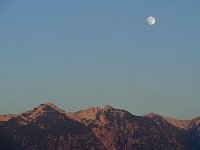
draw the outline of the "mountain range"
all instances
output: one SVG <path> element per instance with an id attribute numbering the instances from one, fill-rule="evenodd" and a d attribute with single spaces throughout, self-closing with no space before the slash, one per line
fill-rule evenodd
<path id="1" fill-rule="evenodd" d="M 66 112 L 55 105 L 51 103 L 44 103 L 33 109 L 20 114 L 12 115 L 14 114 L 0 115 L 0 150 L 200 150 L 200 117 L 189 120 L 179 120 L 167 117 L 164 117 L 153 113 L 143 116 L 136 116 L 127 111 L 114 108 L 110 106 L 100 107 L 93 107 L 75 112 Z"/>

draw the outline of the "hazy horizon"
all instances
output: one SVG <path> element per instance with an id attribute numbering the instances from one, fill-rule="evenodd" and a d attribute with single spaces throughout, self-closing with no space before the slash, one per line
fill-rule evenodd
<path id="1" fill-rule="evenodd" d="M 162 115 L 180 119 L 190 119 L 200 116 L 200 78 L 200 45 L 199 41 L 200 37 L 200 1 L 194 0 L 190 1 L 186 0 L 180 1 L 128 1 L 124 2 L 116 0 L 106 1 L 58 1 L 20 0 L 22 1 L 12 0 L 11 1 L 1 0 L 0 6 L 0 114 L 15 113 L 20 113 L 49 101 L 62 108 L 66 111 L 75 111 L 93 106 L 101 106 L 110 105 L 116 108 L 124 109 L 136 115 L 143 115 L 152 112 Z M 153 26 L 148 25 L 146 20 L 148 16 L 154 16 L 158 22 Z"/>

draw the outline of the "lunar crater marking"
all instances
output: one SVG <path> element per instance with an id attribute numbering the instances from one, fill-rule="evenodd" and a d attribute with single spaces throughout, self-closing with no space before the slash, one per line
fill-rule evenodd
<path id="1" fill-rule="evenodd" d="M 151 16 L 147 18 L 147 22 L 149 25 L 153 25 L 157 22 L 156 21 L 155 17 Z"/>

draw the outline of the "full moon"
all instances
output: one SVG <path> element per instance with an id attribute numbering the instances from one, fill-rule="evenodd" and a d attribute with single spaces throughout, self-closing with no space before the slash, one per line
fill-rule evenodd
<path id="1" fill-rule="evenodd" d="M 153 25 L 157 22 L 156 21 L 155 17 L 150 16 L 150 17 L 147 18 L 147 22 L 149 25 Z"/>

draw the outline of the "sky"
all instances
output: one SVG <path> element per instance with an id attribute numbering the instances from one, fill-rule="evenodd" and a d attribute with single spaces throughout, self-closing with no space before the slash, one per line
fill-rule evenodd
<path id="1" fill-rule="evenodd" d="M 200 116 L 200 68 L 199 70 L 200 62 L 200 0 L 167 0 L 163 1 L 157 0 L 148 1 L 144 0 L 129 0 L 125 1 L 117 0 L 103 0 L 99 1 L 89 0 L 75 0 L 77 1 L 53 0 L 0 0 L 0 114 L 15 113 L 20 113 L 38 106 L 40 103 L 52 102 L 67 111 L 77 111 L 89 107 L 110 105 L 116 108 L 124 109 L 136 115 L 143 115 L 152 112 L 171 117 L 183 119 L 189 119 Z M 155 16 L 157 23 L 153 26 L 148 25 L 146 20 L 148 16 Z"/>

